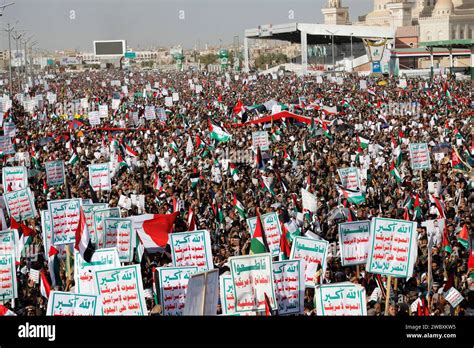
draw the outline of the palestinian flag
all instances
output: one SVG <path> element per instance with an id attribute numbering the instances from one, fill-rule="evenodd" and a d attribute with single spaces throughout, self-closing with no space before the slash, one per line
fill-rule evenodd
<path id="1" fill-rule="evenodd" d="M 472 239 L 471 239 L 469 255 L 468 260 L 468 266 L 467 264 L 468 269 L 474 269 L 474 240 Z"/>
<path id="2" fill-rule="evenodd" d="M 411 220 L 409 215 L 409 211 L 407 207 L 404 207 L 403 219 L 407 221 L 410 221 Z"/>
<path id="3" fill-rule="evenodd" d="M 246 219 L 247 217 L 247 213 L 246 215 L 245 209 L 241 202 L 237 200 L 237 198 L 235 194 L 233 196 L 233 204 L 234 208 L 238 213 L 242 219 Z"/>
<path id="4" fill-rule="evenodd" d="M 154 173 L 153 185 L 153 189 L 161 192 L 163 190 L 163 186 L 158 174 L 156 173 Z"/>
<path id="5" fill-rule="evenodd" d="M 196 146 L 195 144 L 196 150 L 199 149 L 205 148 L 206 146 L 205 142 L 201 140 L 202 139 L 198 136 L 200 135 L 196 135 Z"/>
<path id="6" fill-rule="evenodd" d="M 468 249 L 469 245 L 469 236 L 467 226 L 465 223 L 458 237 L 458 241 L 464 248 Z"/>
<path id="7" fill-rule="evenodd" d="M 239 100 L 238 101 L 234 107 L 233 110 L 233 114 L 238 115 L 236 116 L 242 117 L 245 111 L 245 107 L 242 102 L 243 101 Z"/>
<path id="8" fill-rule="evenodd" d="M 121 154 L 119 152 L 117 156 L 117 161 L 119 168 L 126 167 L 128 167 L 127 163 L 124 160 Z"/>
<path id="9" fill-rule="evenodd" d="M 445 226 L 443 233 L 442 246 L 443 250 L 449 253 L 452 253 L 452 248 L 449 239 L 447 231 L 446 223 Z"/>
<path id="10" fill-rule="evenodd" d="M 398 170 L 395 166 L 395 162 L 392 162 L 390 169 L 390 173 L 395 179 L 398 183 L 401 183 L 402 181 L 402 179 L 398 171 Z"/>
<path id="11" fill-rule="evenodd" d="M 210 138 L 215 140 L 219 142 L 227 142 L 231 140 L 232 136 L 228 133 L 224 131 L 221 127 L 214 125 L 211 122 L 209 118 L 208 120 L 209 130 L 211 133 Z"/>
<path id="12" fill-rule="evenodd" d="M 361 204 L 365 202 L 365 197 L 362 193 L 361 191 L 353 190 L 346 189 L 339 185 L 336 185 L 338 191 L 340 195 L 342 195 L 349 203 L 356 204 Z"/>
<path id="13" fill-rule="evenodd" d="M 59 256 L 58 258 L 59 251 L 53 246 L 51 246 L 49 251 L 48 254 L 48 267 L 53 287 L 56 286 L 63 286 L 62 281 L 60 277 L 60 265 Z"/>
<path id="14" fill-rule="evenodd" d="M 406 198 L 404 204 L 403 202 L 403 207 L 409 209 L 410 211 L 413 207 L 413 204 L 414 202 L 412 194 L 408 194 L 410 195 Z"/>
<path id="15" fill-rule="evenodd" d="M 263 235 L 264 231 L 259 211 L 257 208 L 256 224 L 252 239 L 251 238 L 250 252 L 251 256 L 253 254 L 267 253 L 268 251 L 264 242 L 264 238 Z"/>
<path id="16" fill-rule="evenodd" d="M 85 216 L 82 206 L 80 209 L 80 216 L 78 225 L 75 236 L 75 249 L 79 251 L 84 261 L 88 263 L 90 262 L 93 254 L 95 250 L 94 249 L 90 237 L 90 235 Z"/>
<path id="17" fill-rule="evenodd" d="M 450 133 L 450 130 L 449 123 L 447 120 L 445 123 L 444 133 L 445 137 Z"/>
<path id="18" fill-rule="evenodd" d="M 284 149 L 283 158 L 283 159 L 291 162 L 292 160 L 290 156 L 286 150 L 287 149 Z"/>
<path id="19" fill-rule="evenodd" d="M 271 135 L 271 137 L 272 141 L 277 142 L 281 140 L 281 136 L 280 138 L 281 133 L 279 128 L 277 127 L 276 127 L 272 130 Z"/>
<path id="20" fill-rule="evenodd" d="M 281 237 L 280 240 L 280 252 L 279 257 L 280 261 L 284 260 L 288 260 L 290 256 L 291 250 L 287 237 L 288 231 L 286 228 L 285 224 L 281 223 L 280 223 L 282 231 Z"/>
<path id="21" fill-rule="evenodd" d="M 229 162 L 229 170 L 230 174 L 235 182 L 239 180 L 238 171 L 235 165 L 235 164 Z"/>
<path id="22" fill-rule="evenodd" d="M 332 139 L 332 135 L 331 135 L 326 123 L 327 122 L 322 121 L 323 134 L 329 139 Z"/>
<path id="23" fill-rule="evenodd" d="M 170 149 L 176 153 L 178 153 L 178 147 L 174 140 L 169 144 Z"/>
<path id="24" fill-rule="evenodd" d="M 420 219 L 422 216 L 422 212 L 420 204 L 419 194 L 417 192 L 414 204 L 414 208 L 413 219 L 414 220 Z"/>
<path id="25" fill-rule="evenodd" d="M 276 195 L 274 191 L 273 190 L 273 182 L 271 177 L 266 177 L 262 175 L 261 179 L 262 177 L 263 188 L 265 188 L 274 196 Z"/>
<path id="26" fill-rule="evenodd" d="M 69 164 L 73 166 L 77 163 L 78 159 L 79 159 L 77 153 L 74 152 L 72 156 L 68 161 L 68 165 Z"/>
<path id="27" fill-rule="evenodd" d="M 318 262 L 316 266 L 317 266 L 315 273 L 313 277 L 313 281 L 316 285 L 321 283 L 321 278 L 323 271 L 322 267 L 320 262 Z"/>
<path id="28" fill-rule="evenodd" d="M 452 168 L 460 170 L 464 170 L 465 169 L 464 166 L 459 157 L 456 150 L 453 149 L 451 153 L 451 164 Z"/>
<path id="29" fill-rule="evenodd" d="M 461 139 L 464 143 L 466 140 L 463 136 L 459 131 L 457 128 L 454 130 L 454 134 L 456 138 L 457 139 Z"/>
<path id="30" fill-rule="evenodd" d="M 137 157 L 138 155 L 138 153 L 132 149 L 129 145 L 125 144 L 125 151 L 126 155 L 127 155 L 131 157 Z"/>
<path id="31" fill-rule="evenodd" d="M 172 231 L 175 221 L 179 214 L 179 212 L 175 212 L 170 214 L 145 214 L 129 217 L 133 225 L 133 229 L 137 231 L 139 237 L 145 249 L 165 248 L 168 242 L 168 234 Z"/>
<path id="32" fill-rule="evenodd" d="M 267 294 L 268 293 L 264 293 L 265 301 L 265 316 L 272 316 L 272 312 L 270 299 L 269 298 Z"/>
<path id="33" fill-rule="evenodd" d="M 43 193 L 46 194 L 48 193 L 48 187 L 46 179 L 43 179 Z"/>
<path id="34" fill-rule="evenodd" d="M 200 174 L 196 172 L 191 174 L 190 173 L 191 188 L 194 189 L 196 188 L 200 181 Z"/>
<path id="35" fill-rule="evenodd" d="M 367 139 L 359 136 L 357 136 L 357 139 L 359 147 L 363 149 L 367 149 L 369 145 L 370 141 L 370 140 Z"/>
<path id="36" fill-rule="evenodd" d="M 35 235 L 35 231 L 22 223 L 18 223 L 12 216 L 10 219 L 10 228 L 18 231 L 19 236 L 17 250 L 17 261 L 18 261 L 25 249 L 29 247 L 32 243 Z"/>
<path id="37" fill-rule="evenodd" d="M 51 287 L 44 272 L 44 270 L 41 270 L 40 275 L 40 289 L 41 295 L 47 299 L 49 299 L 49 295 L 51 290 Z"/>
<path id="38" fill-rule="evenodd" d="M 439 214 L 439 217 L 444 219 L 445 217 L 444 209 L 444 205 L 440 200 L 436 198 L 434 194 L 432 194 L 431 197 L 432 201 L 434 202 Z"/>

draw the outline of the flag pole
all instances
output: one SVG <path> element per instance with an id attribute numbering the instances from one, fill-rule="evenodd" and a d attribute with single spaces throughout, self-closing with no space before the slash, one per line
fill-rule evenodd
<path id="1" fill-rule="evenodd" d="M 67 256 L 66 265 L 67 279 L 70 280 L 71 280 L 71 268 L 70 264 L 71 258 L 71 252 L 69 244 L 67 244 L 65 245 L 66 251 L 66 258 Z"/>
<path id="2" fill-rule="evenodd" d="M 388 314 L 388 311 L 390 299 L 391 291 L 391 286 L 392 276 L 388 276 L 387 280 L 387 284 L 386 288 L 387 288 L 386 294 L 385 307 L 385 316 L 389 315 Z"/>

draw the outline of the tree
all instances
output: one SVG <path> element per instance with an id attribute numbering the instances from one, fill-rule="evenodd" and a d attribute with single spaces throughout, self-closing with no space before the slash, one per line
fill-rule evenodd
<path id="1" fill-rule="evenodd" d="M 285 54 L 281 53 L 266 53 L 259 55 L 255 60 L 255 65 L 257 69 L 265 69 L 268 63 L 269 67 L 280 64 L 287 63 L 289 60 L 287 56 Z"/>
<path id="2" fill-rule="evenodd" d="M 210 64 L 216 64 L 218 58 L 216 54 L 215 54 L 209 53 L 211 54 L 207 54 L 200 56 L 201 65 L 202 64 L 204 64 L 206 66 Z"/>

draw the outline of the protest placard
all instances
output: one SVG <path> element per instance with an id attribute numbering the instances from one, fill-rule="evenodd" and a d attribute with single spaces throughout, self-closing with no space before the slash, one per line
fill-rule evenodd
<path id="1" fill-rule="evenodd" d="M 111 191 L 110 165 L 107 161 L 106 163 L 92 164 L 88 166 L 89 172 L 89 181 L 94 191 Z"/>
<path id="2" fill-rule="evenodd" d="M 93 211 L 94 223 L 95 238 L 95 242 L 99 248 L 103 247 L 105 243 L 105 223 L 104 218 L 120 218 L 120 208 L 108 208 L 106 209 L 97 209 Z"/>
<path id="3" fill-rule="evenodd" d="M 37 217 L 37 213 L 36 208 L 34 203 L 35 199 L 29 187 L 28 188 L 6 193 L 4 195 L 5 200 L 9 216 L 14 218 L 17 221 L 24 221 L 33 218 Z"/>
<path id="4" fill-rule="evenodd" d="M 357 190 L 360 186 L 360 181 L 359 176 L 358 169 L 354 167 L 349 167 L 347 168 L 339 168 L 338 171 L 339 176 L 343 187 L 347 189 L 353 190 Z"/>
<path id="5" fill-rule="evenodd" d="M 0 154 L 3 155 L 10 155 L 15 153 L 11 139 L 9 136 L 0 136 Z"/>
<path id="6" fill-rule="evenodd" d="M 97 249 L 93 254 L 91 260 L 89 263 L 84 260 L 79 252 L 75 249 L 74 258 L 74 278 L 77 293 L 86 294 L 97 294 L 97 289 L 95 286 L 95 271 L 100 270 L 109 270 L 120 266 L 120 262 L 117 250 L 116 248 Z"/>
<path id="7" fill-rule="evenodd" d="M 372 218 L 369 243 L 369 250 L 366 268 L 368 272 L 372 273 L 405 278 L 412 276 L 414 264 L 417 257 L 417 237 L 416 222 L 383 218 Z"/>
<path id="8" fill-rule="evenodd" d="M 64 183 L 65 178 L 64 167 L 64 161 L 60 160 L 62 161 L 50 161 L 45 163 L 45 167 L 47 179 L 47 182 L 49 186 L 56 186 L 63 185 Z"/>
<path id="9" fill-rule="evenodd" d="M 145 106 L 145 114 L 144 112 L 145 119 L 149 120 L 153 120 L 156 119 L 155 106 L 151 105 L 147 105 L 149 106 Z"/>
<path id="10" fill-rule="evenodd" d="M 275 287 L 275 295 L 278 306 L 278 315 L 295 314 L 302 314 L 304 311 L 304 293 L 305 289 L 304 278 L 304 261 L 300 260 L 287 260 L 281 261 L 273 262 L 273 272 Z"/>
<path id="11" fill-rule="evenodd" d="M 42 234 L 45 254 L 49 254 L 50 249 L 52 245 L 52 227 L 51 222 L 50 215 L 48 210 L 40 211 L 41 221 Z M 58 257 L 62 259 L 66 259 L 66 248 L 62 245 L 58 245 L 54 248 L 58 250 Z"/>
<path id="12" fill-rule="evenodd" d="M 108 105 L 100 105 L 99 104 L 98 109 L 99 118 L 107 118 L 108 116 Z"/>
<path id="13" fill-rule="evenodd" d="M 221 304 L 222 314 L 226 315 L 235 313 L 235 298 L 233 284 L 233 280 L 231 275 L 221 275 L 219 279 L 220 287 L 220 300 Z"/>
<path id="14" fill-rule="evenodd" d="M 105 241 L 104 248 L 117 248 L 119 256 L 120 262 L 133 262 L 133 248 L 135 244 L 134 236 L 136 235 L 133 231 L 132 222 L 131 220 L 119 218 L 104 218 L 105 234 Z"/>
<path id="15" fill-rule="evenodd" d="M 95 295 L 77 294 L 69 292 L 55 291 L 51 291 L 49 296 L 46 314 L 48 316 L 93 316 L 101 314 L 99 299 L 99 296 Z"/>
<path id="16" fill-rule="evenodd" d="M 367 260 L 369 244 L 370 226 L 370 221 L 365 220 L 363 221 L 358 221 L 342 223 L 338 225 L 339 238 L 342 266 L 349 266 L 362 264 L 366 264 Z"/>
<path id="17" fill-rule="evenodd" d="M 217 310 L 219 291 L 219 270 L 218 269 L 192 274 L 189 280 L 186 295 L 185 305 L 183 315 L 190 315 L 211 316 L 217 314 Z"/>
<path id="18" fill-rule="evenodd" d="M 148 315 L 144 293 L 140 265 L 131 265 L 118 268 L 114 268 L 109 270 L 95 270 L 95 282 L 98 290 L 98 294 L 101 295 L 100 300 L 103 315 L 124 315 L 141 316 Z"/>
<path id="19" fill-rule="evenodd" d="M 171 97 L 165 97 L 165 106 L 170 107 L 174 106 L 173 105 L 173 98 Z"/>
<path id="20" fill-rule="evenodd" d="M 257 131 L 252 133 L 252 146 L 255 151 L 256 151 L 259 146 L 261 150 L 262 151 L 268 151 L 269 149 L 269 143 L 268 132 L 266 131 Z"/>
<path id="21" fill-rule="evenodd" d="M 10 137 L 10 138 L 15 136 L 16 134 L 16 126 L 14 122 L 5 121 L 3 124 L 3 127 L 4 135 Z"/>
<path id="22" fill-rule="evenodd" d="M 409 148 L 411 164 L 411 169 L 416 170 L 431 169 L 430 154 L 428 147 L 428 144 L 424 143 L 410 143 Z"/>
<path id="23" fill-rule="evenodd" d="M 73 198 L 75 199 L 70 199 L 50 201 L 47 202 L 49 214 L 50 214 L 52 230 L 52 241 L 53 245 L 58 245 L 75 243 L 75 235 L 79 221 L 80 211 L 80 199 Z"/>
<path id="24" fill-rule="evenodd" d="M 100 125 L 101 121 L 98 111 L 90 111 L 88 114 L 88 119 L 91 125 L 91 126 L 95 126 Z"/>
<path id="25" fill-rule="evenodd" d="M 15 167 L 2 167 L 2 181 L 4 192 L 14 191 L 27 188 L 28 184 L 27 168 L 23 166 L 19 166 Z"/>
<path id="26" fill-rule="evenodd" d="M 214 268 L 212 255 L 211 242 L 209 233 L 206 229 L 197 231 L 180 233 L 173 233 L 169 235 L 169 244 L 171 248 L 173 266 L 181 267 L 188 266 L 196 266 L 199 272 L 204 271 L 211 270 Z"/>
<path id="27" fill-rule="evenodd" d="M 84 203 L 84 200 L 82 200 L 82 208 L 84 213 L 86 224 L 88 228 L 91 238 L 91 242 L 96 245 L 97 241 L 95 230 L 94 219 L 93 213 L 95 210 L 108 208 L 108 204 L 106 203 Z"/>
<path id="28" fill-rule="evenodd" d="M 261 219 L 264 230 L 265 236 L 270 252 L 272 256 L 278 256 L 280 251 L 280 245 L 281 227 L 278 216 L 279 215 L 275 212 L 265 214 L 261 215 Z M 256 217 L 252 217 L 247 219 L 247 223 L 249 227 L 252 237 L 255 230 L 256 224 Z"/>
<path id="29" fill-rule="evenodd" d="M 343 283 L 318 285 L 315 289 L 315 305 L 318 316 L 366 316 L 367 314 L 366 302 L 367 304 L 365 288 L 355 284 L 347 282 L 341 282 Z"/>
<path id="30" fill-rule="evenodd" d="M 229 263 L 233 280 L 234 290 L 234 296 L 236 300 L 236 312 L 241 312 L 261 310 L 265 310 L 265 294 L 268 296 L 271 308 L 276 310 L 277 304 L 275 298 L 274 284 L 273 277 L 272 259 L 270 253 L 258 254 L 247 256 L 238 256 L 229 258 Z"/>
<path id="31" fill-rule="evenodd" d="M 19 236 L 17 231 L 12 229 L 8 229 L 10 230 L 6 230 L 0 231 L 0 255 L 14 255 L 16 259 L 19 259 L 18 251 L 16 246 L 18 245 L 18 238 Z"/>
<path id="32" fill-rule="evenodd" d="M 186 293 L 189 279 L 192 274 L 198 272 L 198 268 L 193 266 L 194 267 L 162 267 L 158 268 L 159 275 L 160 299 L 163 315 L 168 316 L 178 316 L 183 314 L 186 298 Z"/>
<path id="33" fill-rule="evenodd" d="M 0 254 L 0 298 L 2 302 L 13 299 L 18 297 L 17 277 L 15 263 L 15 252 L 8 254 Z"/>
<path id="34" fill-rule="evenodd" d="M 304 274 L 306 287 L 315 287 L 315 275 L 319 269 L 324 274 L 326 267 L 326 262 L 328 251 L 328 242 L 324 240 L 317 240 L 310 238 L 296 236 L 293 242 L 291 250 L 290 259 L 301 259 L 305 261 L 305 270 Z"/>
<path id="35" fill-rule="evenodd" d="M 456 288 L 452 287 L 444 294 L 445 299 L 450 303 L 453 308 L 456 308 L 464 299 L 464 297 L 462 295 Z"/>

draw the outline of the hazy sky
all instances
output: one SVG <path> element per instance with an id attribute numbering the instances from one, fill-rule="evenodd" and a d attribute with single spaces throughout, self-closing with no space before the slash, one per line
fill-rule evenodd
<path id="1" fill-rule="evenodd" d="M 263 24 L 276 24 L 292 22 L 323 23 L 323 17 L 321 11 L 327 0 L 0 0 L 2 4 L 12 2 L 16 4 L 5 9 L 0 20 L 3 28 L 7 22 L 14 24 L 17 20 L 16 28 L 27 30 L 28 35 L 34 34 L 34 40 L 38 40 L 38 47 L 50 50 L 77 49 L 92 52 L 92 40 L 125 39 L 128 45 L 134 49 L 144 49 L 151 46 L 168 46 L 181 45 L 186 48 L 191 48 L 200 43 L 201 47 L 206 43 L 217 46 L 221 39 L 224 44 L 233 42 L 233 37 L 238 35 L 242 44 L 244 30 Z M 356 20 L 357 16 L 370 12 L 373 0 L 343 0 L 343 5 L 349 6 L 351 20 Z M 3 32 L 0 40 L 1 50 L 8 49 L 7 33 Z M 289 11 L 293 11 L 295 19 L 288 19 Z M 178 17 L 184 13 L 184 20 Z"/>

